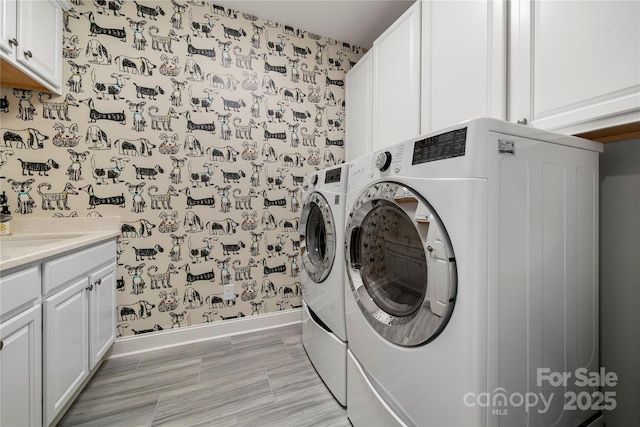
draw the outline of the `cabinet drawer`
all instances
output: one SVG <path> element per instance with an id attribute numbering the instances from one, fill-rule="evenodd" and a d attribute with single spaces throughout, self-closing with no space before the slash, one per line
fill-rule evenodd
<path id="1" fill-rule="evenodd" d="M 85 274 L 104 264 L 114 262 L 116 252 L 115 241 L 109 241 L 89 248 L 80 250 L 58 258 L 48 261 L 43 264 L 43 295 L 47 295 L 66 284 L 72 279 Z"/>
<path id="2" fill-rule="evenodd" d="M 1 316 L 31 301 L 37 300 L 40 296 L 41 288 L 39 264 L 5 276 L 0 277 L 0 316 Z"/>

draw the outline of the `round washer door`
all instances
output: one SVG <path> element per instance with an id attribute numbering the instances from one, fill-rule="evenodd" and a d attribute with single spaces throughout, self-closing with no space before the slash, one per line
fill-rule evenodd
<path id="1" fill-rule="evenodd" d="M 350 286 L 359 308 L 371 326 L 382 336 L 389 341 L 402 346 L 416 346 L 425 344 L 437 337 L 445 327 L 451 315 L 456 297 L 457 283 L 455 257 L 446 231 L 440 219 L 429 203 L 414 190 L 398 183 L 382 182 L 371 185 L 363 191 L 354 204 L 349 216 L 346 233 L 346 257 Z"/>
<path id="2" fill-rule="evenodd" d="M 300 248 L 302 263 L 308 275 L 314 282 L 319 283 L 325 280 L 331 271 L 335 257 L 335 228 L 333 216 L 330 206 L 324 197 L 319 193 L 313 192 L 306 199 L 302 210 L 300 224 Z"/>

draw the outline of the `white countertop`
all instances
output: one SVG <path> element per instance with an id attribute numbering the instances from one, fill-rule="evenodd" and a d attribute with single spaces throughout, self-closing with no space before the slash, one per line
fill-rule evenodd
<path id="1" fill-rule="evenodd" d="M 119 235 L 121 223 L 119 217 L 110 217 L 106 218 L 57 218 L 13 219 L 11 227 L 13 234 L 9 236 L 0 236 L 0 274 L 14 268 L 34 262 L 38 262 L 50 257 L 85 247 L 89 245 L 110 239 Z"/>

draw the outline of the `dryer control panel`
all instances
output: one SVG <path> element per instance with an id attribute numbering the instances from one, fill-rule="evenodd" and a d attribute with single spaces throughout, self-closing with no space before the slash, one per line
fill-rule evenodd
<path id="1" fill-rule="evenodd" d="M 464 156 L 466 151 L 467 131 L 467 127 L 455 130 L 434 136 L 429 137 L 421 140 L 415 141 L 413 152 L 412 165 L 420 164 L 440 160 L 457 157 Z"/>

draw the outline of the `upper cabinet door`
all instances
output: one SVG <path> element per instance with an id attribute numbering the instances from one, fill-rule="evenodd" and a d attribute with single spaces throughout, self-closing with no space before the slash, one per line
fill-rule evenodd
<path id="1" fill-rule="evenodd" d="M 59 91 L 62 78 L 62 39 L 63 11 L 59 4 L 56 0 L 47 0 L 43 1 L 18 1 L 18 38 L 19 42 L 16 60 L 23 66 L 51 84 Z"/>
<path id="2" fill-rule="evenodd" d="M 345 158 L 347 162 L 371 152 L 373 148 L 372 143 L 372 136 L 373 84 L 372 80 L 373 68 L 373 50 L 365 54 L 348 73 L 345 79 L 345 107 L 346 111 L 345 142 Z"/>
<path id="3" fill-rule="evenodd" d="M 373 48 L 374 52 L 373 59 L 374 63 L 373 74 L 374 89 L 373 94 L 373 146 L 374 150 L 420 135 L 420 75 L 421 61 L 420 56 L 421 14 L 420 10 L 421 2 L 417 1 L 388 29 L 374 42 Z"/>
<path id="4" fill-rule="evenodd" d="M 531 126 L 573 134 L 640 121 L 640 1 L 541 1 L 519 0 L 511 2 L 510 61 L 509 120 L 516 122 L 525 118 Z"/>
<path id="5" fill-rule="evenodd" d="M 0 0 L 0 52 L 3 55 L 9 56 L 13 55 L 14 46 L 12 45 L 12 41 L 16 40 L 17 34 L 16 16 L 17 6 L 16 0 Z"/>
<path id="6" fill-rule="evenodd" d="M 479 117 L 490 117 L 506 120 L 506 30 L 507 26 L 506 3 L 500 0 L 432 1 L 422 2 L 422 133 L 438 130 L 468 120 Z"/>

